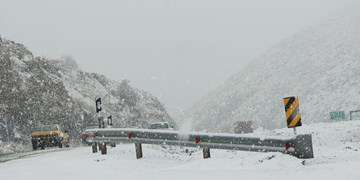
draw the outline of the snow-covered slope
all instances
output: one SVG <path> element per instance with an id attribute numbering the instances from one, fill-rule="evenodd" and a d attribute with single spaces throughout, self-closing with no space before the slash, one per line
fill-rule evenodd
<path id="1" fill-rule="evenodd" d="M 216 180 L 223 179 L 288 180 L 321 179 L 332 180 L 339 179 L 356 180 L 360 179 L 360 172 L 356 170 L 360 165 L 360 121 L 334 123 L 321 123 L 309 125 L 299 128 L 299 133 L 311 133 L 313 137 L 315 158 L 305 161 L 280 153 L 264 153 L 218 150 L 211 150 L 212 157 L 206 160 L 202 159 L 202 151 L 198 150 L 190 156 L 184 153 L 184 149 L 147 145 L 143 145 L 144 159 L 136 160 L 134 144 L 123 144 L 108 150 L 108 155 L 92 154 L 91 147 L 86 147 L 64 152 L 51 153 L 8 162 L 0 164 L 0 179 L 23 179 L 30 180 L 35 179 L 39 180 L 46 179 L 58 180 L 65 179 L 129 179 L 155 179 L 159 180 L 180 179 L 212 179 Z M 265 130 L 258 129 L 253 135 L 263 137 L 275 136 L 290 137 L 294 134 L 291 129 Z"/>
<path id="2" fill-rule="evenodd" d="M 89 73 L 82 71 L 75 66 L 66 66 L 67 62 L 72 60 L 61 60 L 56 62 L 60 70 L 60 77 L 63 82 L 66 89 L 71 97 L 82 104 L 85 107 L 90 110 L 94 110 L 94 101 L 96 97 L 102 97 L 103 107 L 105 115 L 112 115 L 115 120 L 115 126 L 120 127 L 147 127 L 151 122 L 168 121 L 173 122 L 163 105 L 159 102 L 157 98 L 153 96 L 148 92 L 131 87 L 128 80 L 124 80 L 120 82 L 109 79 L 105 76 L 94 73 Z"/>
<path id="3" fill-rule="evenodd" d="M 115 127 L 147 127 L 149 123 L 161 121 L 172 121 L 164 107 L 157 98 L 144 91 L 131 87 L 126 79 L 120 82 L 111 80 L 102 75 L 94 73 L 88 73 L 81 70 L 73 59 L 69 57 L 53 60 L 48 58 L 38 57 L 34 57 L 30 51 L 26 49 L 24 45 L 0 38 L 0 141 L 23 142 L 29 142 L 29 136 L 31 127 L 41 124 L 59 124 L 69 131 L 73 137 L 77 137 L 78 133 L 88 126 L 96 124 L 95 113 L 95 99 L 99 97 L 103 98 L 103 114 L 105 117 L 112 115 Z"/>
<path id="4" fill-rule="evenodd" d="M 282 98 L 289 96 L 300 96 L 300 107 L 304 122 L 308 123 L 325 121 L 329 120 L 329 112 L 342 110 L 347 111 L 360 109 L 360 18 L 359 13 L 349 13 L 349 15 L 335 18 L 296 34 L 280 43 L 252 61 L 250 65 L 229 79 L 221 86 L 193 106 L 190 111 L 193 121 L 193 126 L 197 129 L 204 129 L 216 131 L 230 131 L 232 125 L 235 121 L 254 120 L 257 125 L 269 128 L 284 127 L 285 121 Z"/>

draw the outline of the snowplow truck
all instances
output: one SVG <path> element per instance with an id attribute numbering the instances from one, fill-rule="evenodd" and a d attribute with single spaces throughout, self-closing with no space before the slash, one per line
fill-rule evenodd
<path id="1" fill-rule="evenodd" d="M 69 136 L 67 132 L 68 131 L 64 131 L 58 126 L 60 125 L 47 125 L 45 126 L 41 126 L 33 129 L 31 134 L 31 138 L 33 150 L 37 150 L 39 148 L 44 149 L 47 147 L 57 147 L 62 148 L 63 146 L 68 147 L 69 147 Z"/>

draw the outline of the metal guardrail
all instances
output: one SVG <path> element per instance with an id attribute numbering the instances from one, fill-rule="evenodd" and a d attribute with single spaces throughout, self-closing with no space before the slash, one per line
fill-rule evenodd
<path id="1" fill-rule="evenodd" d="M 192 133 L 186 134 L 182 134 L 176 131 L 158 130 L 136 129 L 88 129 L 86 133 L 93 133 L 93 137 L 88 140 L 93 143 L 92 148 L 94 153 L 97 152 L 97 146 L 98 144 L 102 154 L 106 154 L 106 144 L 117 143 L 135 143 L 136 151 L 136 156 L 138 159 L 142 158 L 142 144 L 172 145 L 175 146 L 198 147 L 203 148 L 203 152 L 204 158 L 210 158 L 210 149 L 218 149 L 235 150 L 261 152 L 280 152 L 292 155 L 302 159 L 314 158 L 312 142 L 312 137 L 310 134 L 302 135 L 297 135 L 296 137 L 288 139 L 279 139 L 273 138 L 265 139 L 229 134 Z"/>
<path id="2" fill-rule="evenodd" d="M 14 153 L 8 153 L 0 154 L 0 163 L 2 163 L 18 159 L 21 159 L 26 157 L 38 155 L 55 152 L 67 151 L 72 149 L 73 148 L 68 148 L 60 149 L 55 148 L 46 150 L 29 151 Z"/>

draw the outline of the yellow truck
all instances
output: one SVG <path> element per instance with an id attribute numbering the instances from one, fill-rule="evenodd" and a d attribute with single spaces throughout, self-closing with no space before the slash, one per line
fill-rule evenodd
<path id="1" fill-rule="evenodd" d="M 45 126 L 40 126 L 33 129 L 31 135 L 31 139 L 33 150 L 37 150 L 38 148 L 45 149 L 45 147 L 57 147 L 62 148 L 63 146 L 68 147 L 69 147 L 69 136 L 67 132 L 62 130 L 59 125 L 43 125 Z"/>

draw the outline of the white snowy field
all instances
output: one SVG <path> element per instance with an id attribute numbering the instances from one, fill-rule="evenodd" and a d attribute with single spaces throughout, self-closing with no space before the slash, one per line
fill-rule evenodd
<path id="1" fill-rule="evenodd" d="M 299 133 L 313 133 L 315 159 L 306 160 L 304 165 L 300 159 L 279 153 L 261 153 L 219 150 L 211 150 L 212 159 L 203 160 L 201 151 L 197 151 L 190 156 L 181 149 L 173 147 L 165 149 L 159 146 L 143 145 L 144 158 L 140 160 L 135 159 L 134 145 L 130 144 L 119 145 L 115 148 L 109 148 L 108 155 L 92 154 L 90 147 L 83 147 L 66 151 L 42 154 L 0 164 L 0 180 L 37 180 L 48 179 L 55 180 L 74 179 L 78 180 L 99 179 L 110 180 L 129 179 L 133 180 L 140 179 L 168 180 L 183 179 L 249 179 L 274 180 L 289 179 L 294 180 L 315 179 L 337 180 L 341 179 L 352 180 L 360 180 L 360 121 L 315 124 L 298 128 Z M 271 131 L 258 130 L 253 136 L 291 136 L 293 132 L 290 128 Z"/>

